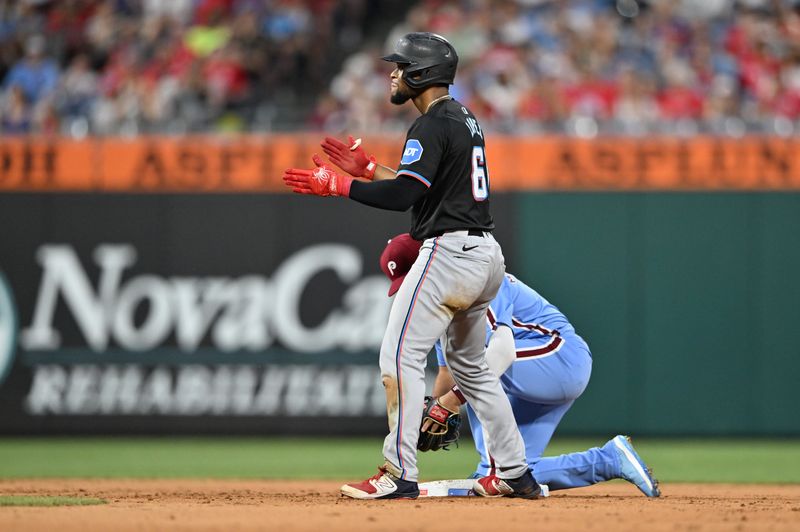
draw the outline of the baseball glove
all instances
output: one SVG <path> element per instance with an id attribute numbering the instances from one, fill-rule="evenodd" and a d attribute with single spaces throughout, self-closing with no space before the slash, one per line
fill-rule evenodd
<path id="1" fill-rule="evenodd" d="M 435 451 L 441 449 L 448 450 L 448 446 L 453 443 L 457 444 L 461 422 L 460 413 L 451 411 L 443 406 L 434 397 L 425 397 L 425 407 L 423 413 L 421 430 L 417 446 L 420 451 Z M 422 427 L 426 426 L 426 421 L 431 421 L 430 425 L 427 430 L 422 430 Z"/>

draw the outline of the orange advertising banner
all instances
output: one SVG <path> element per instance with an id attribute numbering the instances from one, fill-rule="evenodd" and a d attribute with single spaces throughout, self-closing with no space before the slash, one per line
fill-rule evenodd
<path id="1" fill-rule="evenodd" d="M 27 138 L 0 138 L 0 191 L 186 192 L 287 192 L 281 178 L 284 169 L 290 167 L 312 167 L 311 154 L 322 153 L 319 145 L 322 135 L 298 134 L 294 135 L 271 135 L 110 138 L 79 140 Z M 676 138 L 618 138 L 582 139 L 559 137 L 531 137 L 491 136 L 487 142 L 487 157 L 491 190 L 497 191 L 530 190 L 572 191 L 576 190 L 607 191 L 800 190 L 800 142 L 797 138 L 747 137 L 737 139 L 712 137 Z M 394 167 L 400 159 L 403 136 L 365 138 L 364 147 L 383 164 Z"/>

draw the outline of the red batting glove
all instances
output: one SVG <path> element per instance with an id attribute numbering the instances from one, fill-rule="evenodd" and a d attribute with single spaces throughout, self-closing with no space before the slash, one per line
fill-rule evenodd
<path id="1" fill-rule="evenodd" d="M 296 193 L 305 194 L 312 194 L 322 196 L 349 196 L 350 187 L 353 180 L 351 177 L 338 174 L 326 164 L 316 153 L 312 158 L 317 168 L 311 170 L 290 168 L 284 171 L 283 181 Z"/>
<path id="2" fill-rule="evenodd" d="M 356 140 L 352 136 L 348 136 L 349 144 L 346 144 L 333 137 L 325 137 L 324 141 L 321 143 L 321 147 L 332 163 L 344 170 L 354 177 L 362 177 L 372 180 L 377 166 L 375 158 L 367 154 L 361 146 L 360 139 Z"/>

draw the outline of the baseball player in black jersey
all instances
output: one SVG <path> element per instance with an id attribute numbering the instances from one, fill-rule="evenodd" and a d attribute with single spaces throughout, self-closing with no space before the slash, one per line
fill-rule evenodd
<path id="1" fill-rule="evenodd" d="M 486 164 L 484 135 L 474 115 L 448 93 L 455 76 L 458 59 L 455 49 L 441 36 L 430 33 L 409 33 L 397 42 L 394 53 L 382 59 L 397 65 L 391 74 L 391 102 L 399 105 L 411 100 L 421 114 L 408 131 L 397 170 L 379 165 L 352 136 L 347 144 L 328 136 L 321 145 L 331 161 L 350 175 L 340 174 L 315 154 L 315 169 L 286 169 L 283 179 L 296 193 L 346 197 L 382 209 L 412 211 L 411 237 L 423 242 L 416 260 L 397 291 L 381 347 L 380 365 L 386 393 L 390 432 L 383 444 L 384 464 L 376 475 L 361 482 L 343 485 L 341 494 L 358 499 L 415 498 L 419 495 L 416 452 L 424 405 L 426 356 L 439 338 L 444 342 L 447 364 L 456 383 L 477 414 L 488 435 L 487 447 L 497 466 L 496 473 L 475 481 L 474 489 L 479 495 L 537 498 L 541 492 L 526 464 L 524 445 L 507 398 L 497 378 L 489 371 L 485 357 L 485 318 L 487 306 L 496 295 L 505 270 L 501 248 L 490 233 L 494 226 L 489 210 L 490 180 Z"/>

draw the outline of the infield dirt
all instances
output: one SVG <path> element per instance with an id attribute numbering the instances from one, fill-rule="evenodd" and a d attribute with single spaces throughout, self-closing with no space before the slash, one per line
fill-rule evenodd
<path id="1" fill-rule="evenodd" d="M 359 530 L 406 531 L 443 530 L 521 530 L 574 531 L 578 530 L 719 531 L 800 530 L 800 485 L 666 484 L 661 499 L 646 499 L 630 483 L 614 482 L 574 490 L 555 492 L 550 498 L 533 501 L 507 499 L 455 498 L 423 499 L 408 501 L 358 501 L 341 498 L 338 493 L 339 482 L 327 481 L 143 480 L 0 480 L 0 493 L 7 495 L 56 495 L 98 497 L 108 501 L 107 505 L 82 507 L 0 507 L 0 530 L 18 531 L 39 530 L 80 531 L 111 530 L 320 530 L 327 532 Z"/>

